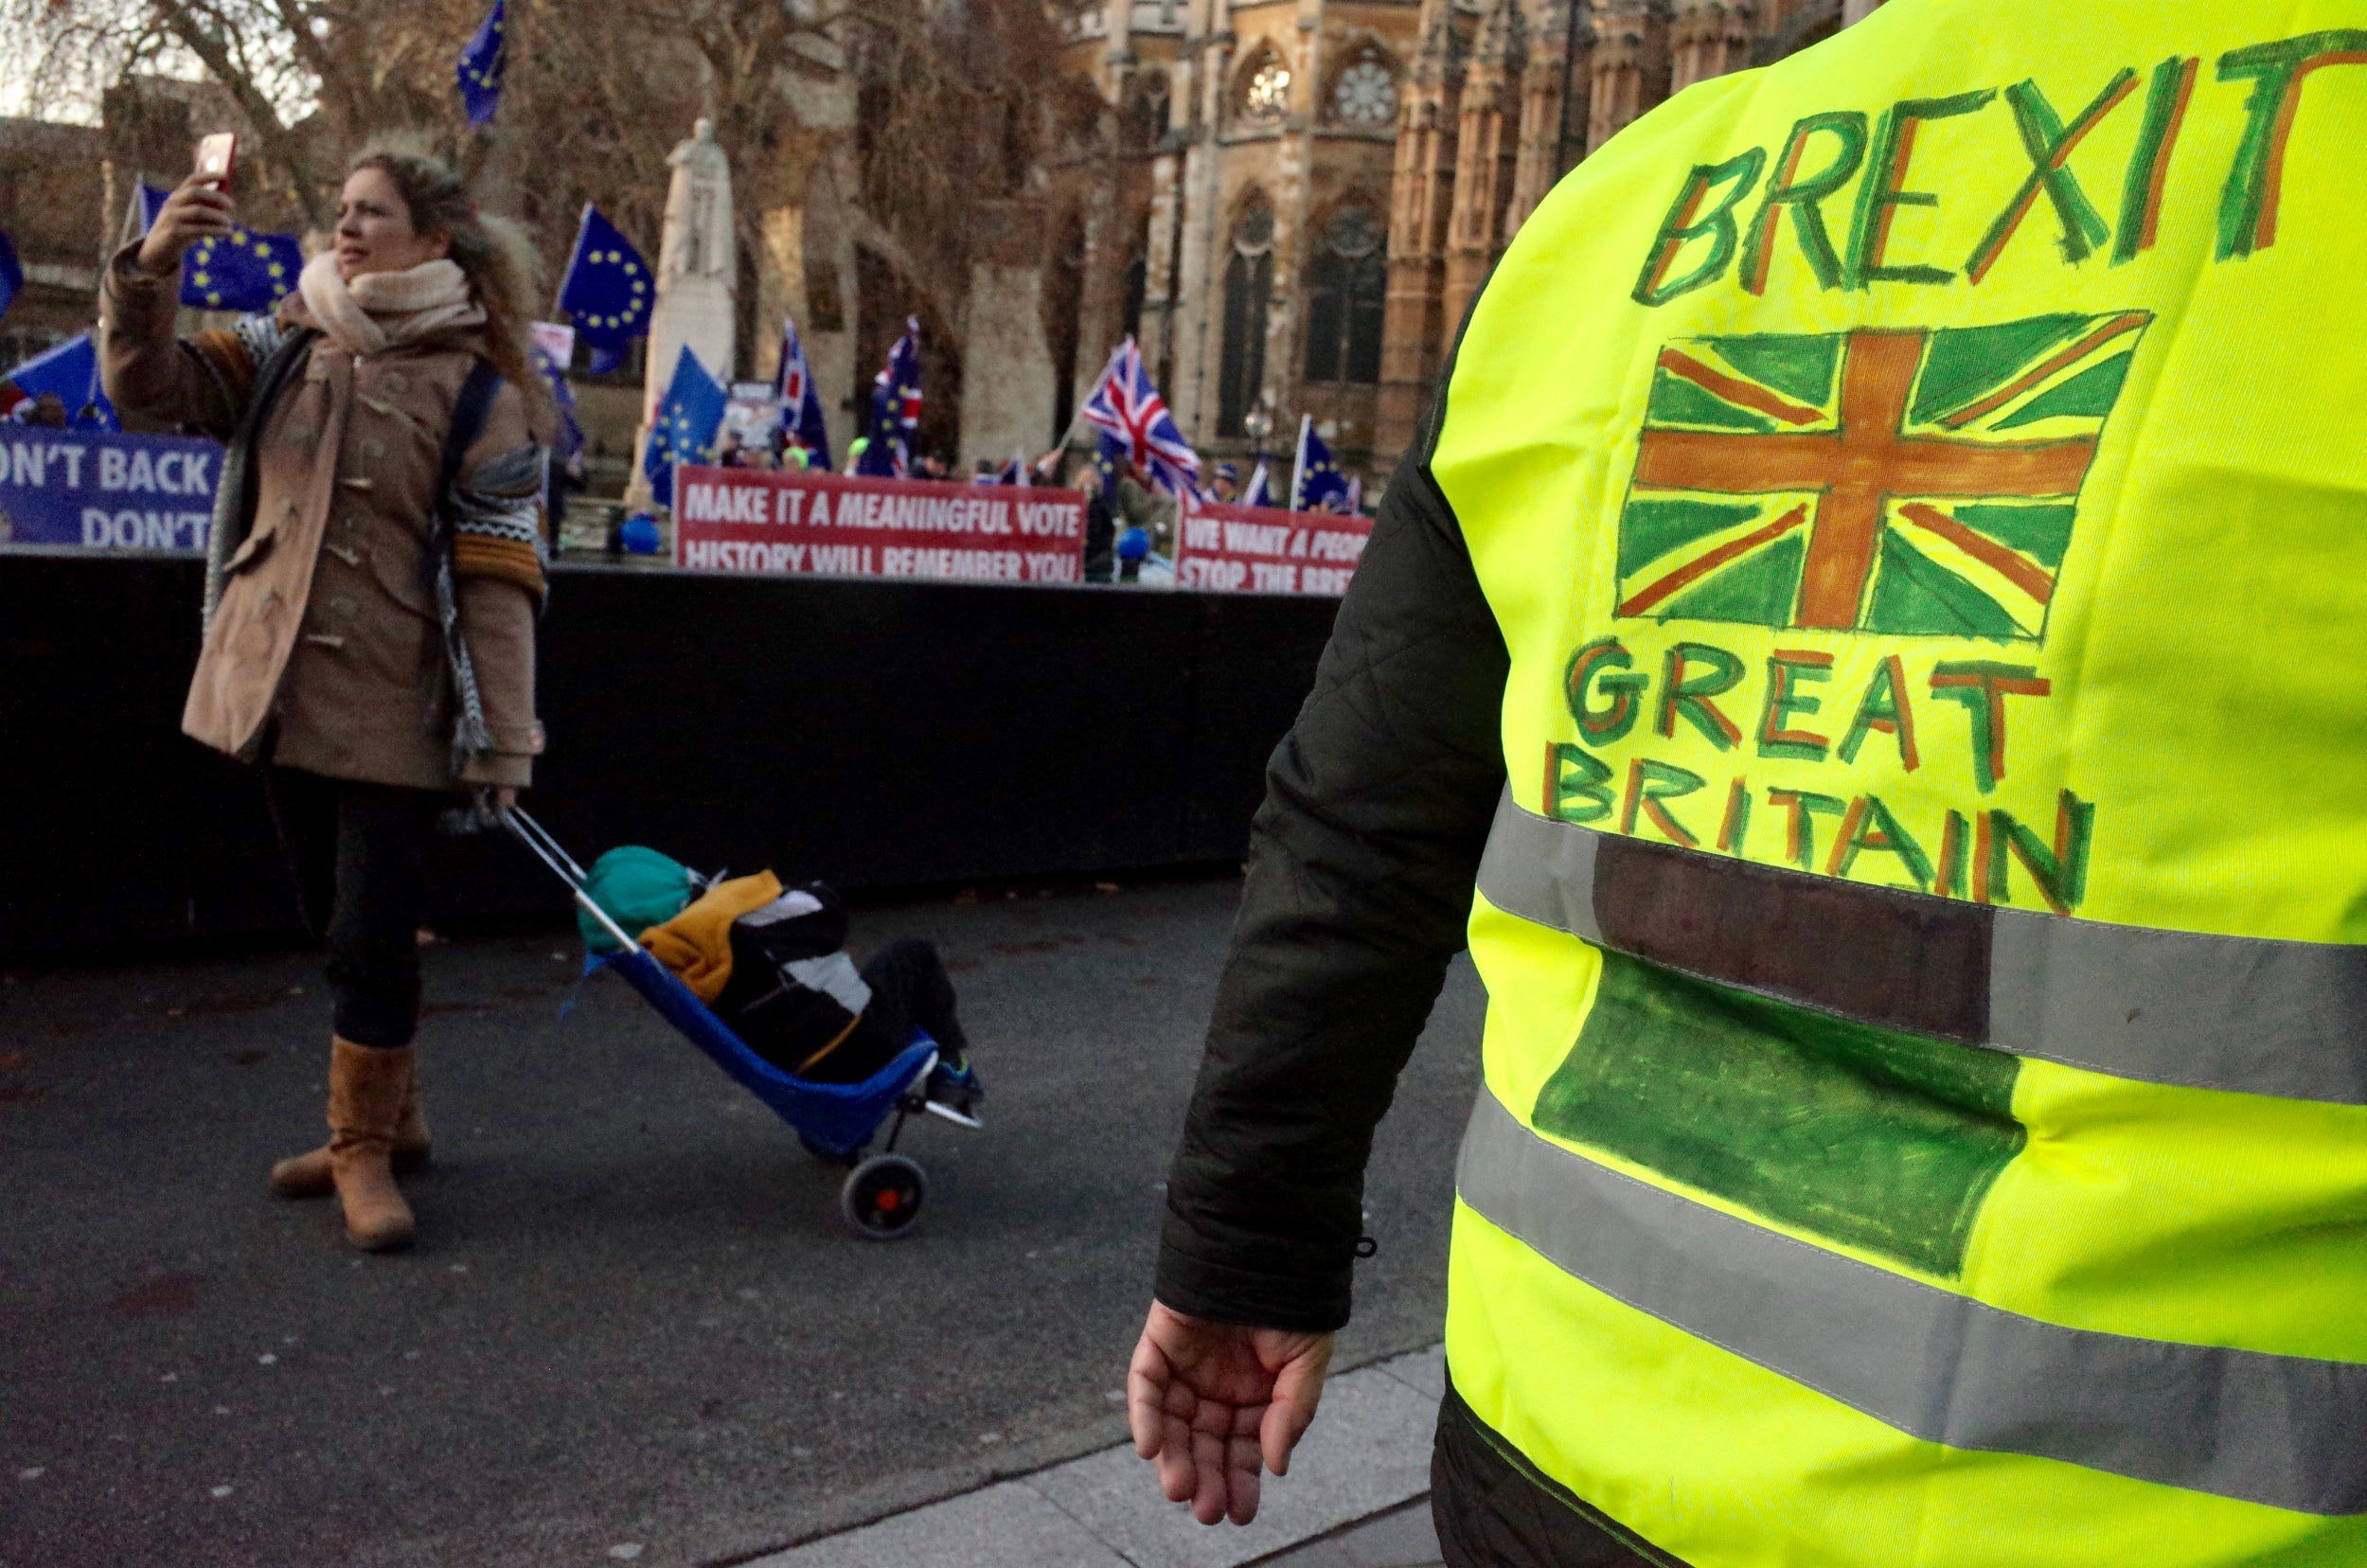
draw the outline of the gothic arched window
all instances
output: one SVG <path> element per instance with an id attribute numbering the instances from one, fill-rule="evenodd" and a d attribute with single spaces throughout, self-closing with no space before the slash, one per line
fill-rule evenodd
<path id="1" fill-rule="evenodd" d="M 1253 192 L 1241 209 L 1225 275 L 1222 339 L 1219 392 L 1218 435 L 1231 438 L 1243 435 L 1243 419 L 1256 402 L 1264 384 L 1264 356 L 1272 283 L 1274 217 L 1271 204 L 1262 192 Z"/>
<path id="2" fill-rule="evenodd" d="M 1122 330 L 1125 335 L 1140 338 L 1142 320 L 1148 301 L 1148 256 L 1138 249 L 1130 258 L 1125 273 L 1125 290 L 1122 310 Z"/>
<path id="3" fill-rule="evenodd" d="M 1326 227 L 1309 269 L 1308 323 L 1305 379 L 1311 383 L 1376 383 L 1379 380 L 1381 342 L 1386 294 L 1385 231 L 1372 208 L 1358 204 L 1340 210 Z"/>
<path id="4" fill-rule="evenodd" d="M 1279 127 L 1288 116 L 1293 74 L 1281 58 L 1269 47 L 1260 49 L 1245 63 L 1237 80 L 1236 113 L 1243 123 L 1257 128 Z"/>
<path id="5" fill-rule="evenodd" d="M 1128 146 L 1133 150 L 1148 150 L 1157 145 L 1167 134 L 1170 124 L 1170 102 L 1167 80 L 1164 72 L 1148 71 L 1141 77 L 1132 91 L 1122 128 Z"/>

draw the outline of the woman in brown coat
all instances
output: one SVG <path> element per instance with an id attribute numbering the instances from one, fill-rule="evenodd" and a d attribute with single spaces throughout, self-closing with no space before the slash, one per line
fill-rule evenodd
<path id="1" fill-rule="evenodd" d="M 408 1243 L 415 1225 L 393 1171 L 424 1165 L 428 1145 L 414 1069 L 423 856 L 437 815 L 472 786 L 512 796 L 543 744 L 534 707 L 534 625 L 544 589 L 540 511 L 548 399 L 528 359 L 529 274 L 522 248 L 479 217 L 459 178 L 435 159 L 378 152 L 357 162 L 344 186 L 332 247 L 312 258 L 279 310 L 183 341 L 172 334 L 183 254 L 198 239 L 229 237 L 235 205 L 211 175 L 195 175 L 173 193 L 145 238 L 112 259 L 101 294 L 106 392 L 121 410 L 205 431 L 226 442 L 206 592 L 206 634 L 184 715 L 184 731 L 208 746 L 263 765 L 312 923 L 326 939 L 335 1008 L 327 1146 L 275 1167 L 273 1184 L 286 1195 L 339 1195 L 349 1240 L 371 1251 Z"/>

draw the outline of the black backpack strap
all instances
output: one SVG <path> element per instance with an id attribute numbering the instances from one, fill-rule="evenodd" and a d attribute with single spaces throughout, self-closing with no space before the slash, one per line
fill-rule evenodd
<path id="1" fill-rule="evenodd" d="M 443 454 L 437 502 L 439 508 L 456 480 L 467 453 L 483 433 L 493 401 L 505 382 L 503 374 L 491 364 L 481 359 L 475 361 L 455 400 Z"/>
<path id="2" fill-rule="evenodd" d="M 452 768 L 456 780 L 472 758 L 490 753 L 492 744 L 472 664 L 459 620 L 454 564 L 454 518 L 451 496 L 467 453 L 482 434 L 493 401 L 505 382 L 501 372 L 481 358 L 474 363 L 455 400 L 442 456 L 440 483 L 433 508 L 433 543 L 426 558 L 428 583 L 440 625 L 453 697 Z"/>

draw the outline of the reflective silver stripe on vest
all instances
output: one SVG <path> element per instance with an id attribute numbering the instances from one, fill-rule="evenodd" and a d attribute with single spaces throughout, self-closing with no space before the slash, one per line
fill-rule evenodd
<path id="1" fill-rule="evenodd" d="M 1462 1144 L 1456 1185 L 1465 1203 L 1569 1274 L 1629 1306 L 1916 1437 L 1962 1449 L 2046 1457 L 2157 1484 L 2317 1515 L 2367 1514 L 2367 1365 L 2146 1340 L 2055 1326 L 1993 1307 L 1816 1248 L 1636 1180 L 1559 1148 L 1523 1127 L 1484 1090 Z"/>
<path id="2" fill-rule="evenodd" d="M 2144 1081 L 2324 1102 L 2367 1105 L 2367 946 L 2251 938 L 2104 923 L 1855 883 L 1552 821 L 1522 809 L 1505 793 L 1482 862 L 1478 887 L 1501 910 L 1683 972 L 1878 1025 L 1963 1042 Z"/>

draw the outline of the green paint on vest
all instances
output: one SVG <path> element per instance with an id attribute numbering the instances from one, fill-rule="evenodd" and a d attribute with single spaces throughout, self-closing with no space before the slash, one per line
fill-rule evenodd
<path id="1" fill-rule="evenodd" d="M 1741 373 L 1804 404 L 1820 407 L 1831 401 L 1842 340 L 1837 334 L 1760 334 L 1709 339 L 1717 353 Z"/>
<path id="2" fill-rule="evenodd" d="M 1967 526 L 2025 555 L 2051 571 L 2058 569 L 2070 545 L 2076 509 L 2069 504 L 2052 505 L 1957 502 L 1952 508 L 1955 518 Z"/>
<path id="3" fill-rule="evenodd" d="M 1533 1121 L 1544 1132 L 1614 1154 L 1784 1223 L 1944 1276 L 1958 1276 L 1982 1202 L 2027 1136 L 2010 1110 L 2020 1060 L 2007 1054 L 1860 1025 L 1710 984 L 1608 952 L 1596 1000 L 1575 1047 L 1539 1094 Z"/>
<path id="4" fill-rule="evenodd" d="M 1988 328 L 1949 329 L 1934 331 L 1910 416 L 1912 423 L 1926 423 L 1971 401 L 2024 370 L 2044 351 L 2065 343 L 2095 318 L 2073 314 L 2037 316 Z"/>
<path id="5" fill-rule="evenodd" d="M 1624 576 L 1671 551 L 1718 534 L 1760 516 L 1764 508 L 1756 505 L 1675 499 L 1631 500 L 1622 518 L 1618 571 Z"/>
<path id="6" fill-rule="evenodd" d="M 1964 635 L 2020 639 L 2028 635 L 1994 599 L 1940 566 L 1908 542 L 1895 528 L 1884 532 L 1880 546 L 1880 564 L 1865 623 L 1869 631 L 1893 634 Z"/>
<path id="7" fill-rule="evenodd" d="M 1657 370 L 1649 401 L 1649 417 L 1655 423 L 1770 434 L 1778 428 L 1772 419 L 1729 403 L 1692 383 L 1663 370 Z"/>
<path id="8" fill-rule="evenodd" d="M 1789 620 L 1803 570 L 1806 542 L 1797 531 L 1723 569 L 1667 602 L 1658 618 L 1672 620 L 1694 619 L 1783 626 Z"/>
<path id="9" fill-rule="evenodd" d="M 2118 398 L 2134 357 L 2133 351 L 2107 360 L 2049 389 L 1997 423 L 1995 429 L 2011 429 L 2055 416 L 2100 418 L 2109 415 Z"/>

